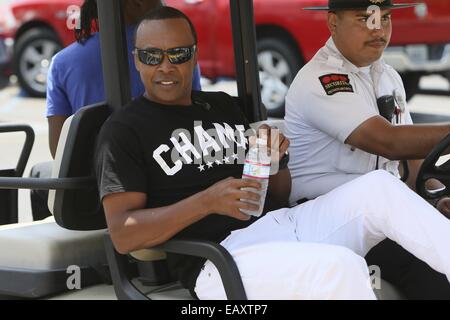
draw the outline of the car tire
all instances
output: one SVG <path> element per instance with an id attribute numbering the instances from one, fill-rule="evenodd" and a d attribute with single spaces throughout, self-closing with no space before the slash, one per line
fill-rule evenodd
<path id="1" fill-rule="evenodd" d="M 46 93 L 47 75 L 51 60 L 55 53 L 62 49 L 62 45 L 57 35 L 51 30 L 44 28 L 32 29 L 26 32 L 17 40 L 14 51 L 13 64 L 14 72 L 17 76 L 20 87 L 29 95 L 35 97 L 45 97 Z"/>
<path id="2" fill-rule="evenodd" d="M 303 59 L 299 54 L 297 49 L 292 46 L 289 42 L 282 39 L 274 38 L 262 38 L 257 40 L 258 62 L 261 86 L 261 94 L 263 102 L 266 107 L 268 115 L 274 117 L 283 117 L 285 109 L 285 97 L 288 90 L 297 73 L 303 65 Z"/>
<path id="3" fill-rule="evenodd" d="M 421 76 L 420 74 L 414 73 L 404 73 L 402 74 L 401 75 L 401 79 L 402 78 L 406 93 L 406 97 L 407 101 L 411 99 L 419 90 L 419 84 Z"/>

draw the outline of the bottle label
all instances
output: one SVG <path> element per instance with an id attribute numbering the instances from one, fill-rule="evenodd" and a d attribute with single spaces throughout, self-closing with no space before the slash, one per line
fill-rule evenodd
<path id="1" fill-rule="evenodd" d="M 243 173 L 243 177 L 245 178 L 258 179 L 269 179 L 270 171 L 270 163 L 268 164 L 259 163 L 253 162 L 249 160 L 246 160 L 245 163 Z"/>

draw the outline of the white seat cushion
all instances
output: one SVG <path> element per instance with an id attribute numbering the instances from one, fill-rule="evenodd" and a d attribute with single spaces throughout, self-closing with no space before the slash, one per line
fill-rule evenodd
<path id="1" fill-rule="evenodd" d="M 53 160 L 53 164 L 51 178 L 59 178 L 59 174 L 60 170 L 66 142 L 71 124 L 75 116 L 73 115 L 66 119 L 61 130 L 54 161 Z M 52 214 L 54 214 L 54 209 L 56 193 L 56 190 L 49 190 L 49 192 L 47 204 L 49 209 Z"/>
<path id="2" fill-rule="evenodd" d="M 103 236 L 106 230 L 86 231 L 71 231 L 58 226 L 55 222 L 53 217 L 50 217 L 43 221 L 21 224 L 6 225 L 0 227 L 0 269 L 29 269 L 39 271 L 46 271 L 66 269 L 69 265 L 86 266 L 90 266 L 102 264 L 106 264 L 106 260 L 103 242 Z"/>

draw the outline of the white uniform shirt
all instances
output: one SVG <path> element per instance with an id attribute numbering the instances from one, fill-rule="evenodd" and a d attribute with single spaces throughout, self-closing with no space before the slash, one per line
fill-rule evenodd
<path id="1" fill-rule="evenodd" d="M 358 68 L 341 55 L 330 37 L 327 43 L 303 69 L 299 71 L 288 92 L 286 99 L 286 135 L 290 140 L 290 161 L 289 166 L 292 177 L 291 203 L 303 198 L 311 199 L 326 193 L 336 187 L 377 168 L 377 156 L 351 147 L 343 143 L 357 127 L 370 118 L 379 115 L 377 98 L 387 95 L 395 95 L 396 105 L 402 112 L 399 117 L 399 124 L 412 124 L 412 120 L 406 105 L 406 96 L 402 81 L 398 73 L 391 67 L 385 64 L 382 59 L 365 68 Z M 378 167 L 398 176 L 398 162 L 380 158 Z M 393 122 L 397 121 L 394 114 Z"/>

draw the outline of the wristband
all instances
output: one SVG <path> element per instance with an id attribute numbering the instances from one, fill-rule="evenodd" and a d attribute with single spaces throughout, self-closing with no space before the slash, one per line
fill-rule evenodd
<path id="1" fill-rule="evenodd" d="M 286 151 L 283 157 L 279 160 L 279 165 L 278 163 L 279 170 L 282 170 L 288 167 L 289 159 L 289 153 L 290 152 Z"/>

